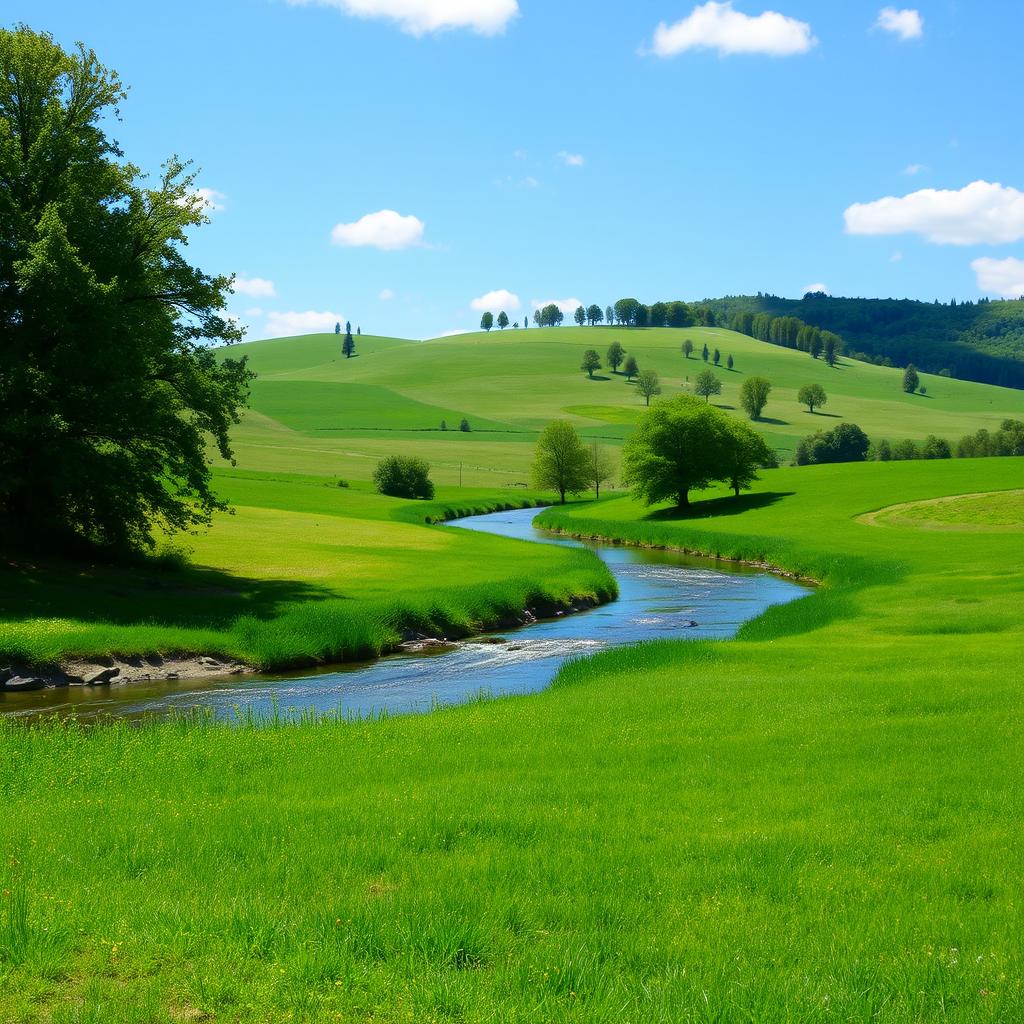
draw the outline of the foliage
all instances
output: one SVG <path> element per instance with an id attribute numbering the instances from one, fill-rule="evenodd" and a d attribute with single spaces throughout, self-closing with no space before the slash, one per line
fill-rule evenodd
<path id="1" fill-rule="evenodd" d="M 751 419 L 760 419 L 773 386 L 763 377 L 753 376 L 745 379 L 740 390 L 740 401 L 743 408 Z"/>
<path id="2" fill-rule="evenodd" d="M 625 360 L 623 371 L 628 380 L 632 380 L 640 373 L 637 361 L 633 355 L 628 355 Z"/>
<path id="3" fill-rule="evenodd" d="M 690 396 L 679 395 L 670 400 L 660 402 L 647 412 L 623 448 L 623 480 L 632 487 L 635 497 L 649 505 L 672 499 L 679 508 L 688 506 L 690 490 L 705 488 L 715 481 L 729 481 L 737 493 L 756 479 L 756 468 L 776 465 L 775 458 L 761 437 L 746 425 L 733 420 L 722 412 Z"/>
<path id="4" fill-rule="evenodd" d="M 798 393 L 798 402 L 807 406 L 810 412 L 814 413 L 815 409 L 823 407 L 827 404 L 827 395 L 824 388 L 821 384 L 815 383 L 802 385 Z"/>
<path id="5" fill-rule="evenodd" d="M 347 359 L 351 358 L 355 352 L 355 342 L 353 337 L 350 323 L 347 323 L 342 348 L 342 354 Z"/>
<path id="6" fill-rule="evenodd" d="M 574 320 L 577 325 L 581 327 L 584 326 L 587 320 L 587 313 L 585 308 L 581 305 L 576 308 L 574 315 Z"/>
<path id="7" fill-rule="evenodd" d="M 507 314 L 504 310 L 499 313 L 497 320 L 497 326 L 502 330 L 506 329 L 509 325 L 510 322 Z"/>
<path id="8" fill-rule="evenodd" d="M 428 500 L 434 498 L 434 486 L 429 477 L 430 467 L 426 461 L 414 456 L 392 455 L 386 457 L 379 462 L 374 472 L 373 480 L 378 493 L 399 498 Z"/>
<path id="9" fill-rule="evenodd" d="M 601 486 L 607 481 L 613 478 L 615 471 L 615 462 L 609 450 L 594 441 L 590 446 L 587 453 L 587 469 L 589 483 L 594 489 L 596 499 L 600 498 Z"/>
<path id="10" fill-rule="evenodd" d="M 564 420 L 554 420 L 542 431 L 536 444 L 532 474 L 535 487 L 542 490 L 555 490 L 558 494 L 563 505 L 567 494 L 580 494 L 592 484 L 592 478 L 589 463 L 590 455 L 572 424 Z"/>
<path id="11" fill-rule="evenodd" d="M 805 465 L 864 461 L 868 456 L 869 440 L 866 434 L 855 424 L 841 423 L 828 432 L 817 432 L 801 440 L 797 447 L 795 460 L 797 465 Z"/>
<path id="12" fill-rule="evenodd" d="M 604 320 L 604 314 L 598 304 L 591 304 L 587 309 L 586 314 L 586 318 L 589 325 L 593 327 L 600 323 Z"/>
<path id="13" fill-rule="evenodd" d="M 242 360 L 215 357 L 210 344 L 237 341 L 242 335 L 223 314 L 232 279 L 206 274 L 185 262 L 181 252 L 190 230 L 208 222 L 192 176 L 176 158 L 168 161 L 154 187 L 147 187 L 102 128 L 126 93 L 116 73 L 102 66 L 91 51 L 64 52 L 50 36 L 22 28 L 0 31 L 0 410 L 0 531 L 10 543 L 70 537 L 121 550 L 153 546 L 155 530 L 181 530 L 206 524 L 223 503 L 213 492 L 206 448 L 210 438 L 222 459 L 232 459 L 228 430 L 238 421 L 251 375 Z"/>
<path id="14" fill-rule="evenodd" d="M 920 379 L 916 369 L 912 363 L 906 367 L 903 375 L 902 384 L 903 391 L 909 394 L 914 394 L 920 386 Z"/>
<path id="15" fill-rule="evenodd" d="M 645 400 L 645 404 L 649 407 L 651 398 L 661 393 L 660 379 L 658 374 L 653 370 L 645 370 L 639 372 L 636 377 L 636 388 L 638 392 Z"/>
<path id="16" fill-rule="evenodd" d="M 983 428 L 972 435 L 967 435 L 960 439 L 956 450 L 958 457 L 969 458 L 1000 456 L 1024 456 L 1024 421 L 1006 419 L 997 431 L 991 432 Z"/>
<path id="17" fill-rule="evenodd" d="M 720 395 L 722 391 L 722 382 L 711 369 L 705 369 L 697 375 L 694 385 L 694 394 L 698 396 L 704 397 L 707 402 L 712 395 Z"/>
<path id="18" fill-rule="evenodd" d="M 489 311 L 482 314 L 480 325 L 481 330 L 488 332 L 494 327 L 494 315 Z"/>
<path id="19" fill-rule="evenodd" d="M 595 370 L 600 369 L 602 364 L 598 353 L 592 349 L 587 349 L 584 354 L 581 369 L 585 372 L 592 378 Z"/>
<path id="20" fill-rule="evenodd" d="M 535 323 L 540 327 L 556 327 L 561 325 L 564 320 L 564 314 L 556 304 L 551 303 L 535 311 L 534 316 Z"/>
<path id="21" fill-rule="evenodd" d="M 617 373 L 625 358 L 625 350 L 621 344 L 617 341 L 613 341 L 608 348 L 606 356 L 607 362 L 613 373 Z"/>
<path id="22" fill-rule="evenodd" d="M 688 338 L 683 341 L 682 350 L 685 358 L 689 359 L 694 351 L 694 344 L 692 339 Z"/>

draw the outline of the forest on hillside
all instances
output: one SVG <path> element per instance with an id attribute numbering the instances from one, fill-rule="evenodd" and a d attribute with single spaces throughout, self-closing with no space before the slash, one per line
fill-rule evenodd
<path id="1" fill-rule="evenodd" d="M 838 298 L 820 292 L 808 294 L 798 300 L 765 294 L 709 299 L 700 304 L 712 309 L 717 322 L 727 326 L 738 313 L 766 313 L 774 317 L 795 316 L 806 323 L 842 336 L 846 354 L 852 357 L 901 366 L 911 363 L 930 373 L 947 372 L 954 377 L 1011 387 L 1024 388 L 1024 300 L 931 303 L 913 300 Z"/>

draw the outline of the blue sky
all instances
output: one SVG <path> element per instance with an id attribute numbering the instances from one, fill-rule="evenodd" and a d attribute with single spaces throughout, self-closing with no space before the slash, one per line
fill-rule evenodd
<path id="1" fill-rule="evenodd" d="M 1024 187 L 1018 101 L 1024 90 L 1024 6 L 1017 0 L 931 0 L 909 7 L 844 0 L 749 0 L 704 4 L 683 0 L 307 0 L 181 0 L 174 4 L 69 0 L 6 0 L 3 19 L 50 31 L 65 45 L 82 39 L 132 87 L 116 135 L 131 160 L 152 171 L 172 152 L 193 159 L 202 170 L 197 183 L 215 199 L 211 225 L 196 233 L 189 253 L 204 269 L 239 273 L 244 290 L 231 304 L 255 337 L 315 329 L 339 316 L 368 332 L 420 338 L 478 326 L 473 300 L 497 291 L 513 320 L 547 300 L 609 303 L 628 294 L 649 301 L 763 291 L 792 296 L 821 283 L 833 294 L 950 299 L 1024 292 Z"/>

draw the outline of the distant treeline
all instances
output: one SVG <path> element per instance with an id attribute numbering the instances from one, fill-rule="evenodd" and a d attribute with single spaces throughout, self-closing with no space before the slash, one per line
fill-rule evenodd
<path id="1" fill-rule="evenodd" d="M 808 324 L 843 337 L 846 351 L 852 358 L 904 367 L 910 363 L 927 372 L 1011 387 L 1024 388 L 1024 300 L 933 303 L 912 300 L 835 298 L 820 292 L 807 294 L 799 301 L 763 294 L 706 300 L 701 304 L 712 311 L 719 326 L 731 325 L 738 314 L 766 314 L 773 318 L 795 317 Z"/>

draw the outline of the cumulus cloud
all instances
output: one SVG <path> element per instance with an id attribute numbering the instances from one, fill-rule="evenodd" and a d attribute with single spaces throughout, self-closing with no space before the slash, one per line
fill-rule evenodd
<path id="1" fill-rule="evenodd" d="M 742 54 L 759 54 L 782 57 L 807 53 L 818 43 L 809 24 L 773 11 L 751 16 L 735 10 L 731 1 L 718 2 L 711 1 L 695 7 L 689 16 L 670 25 L 662 21 L 656 28 L 651 49 L 655 55 L 668 58 L 693 49 L 713 49 L 723 56 Z"/>
<path id="2" fill-rule="evenodd" d="M 539 310 L 550 304 L 556 305 L 562 312 L 568 316 L 572 315 L 579 306 L 584 304 L 577 298 L 532 300 L 531 305 L 534 310 Z"/>
<path id="3" fill-rule="evenodd" d="M 332 230 L 331 238 L 335 245 L 351 247 L 373 247 L 381 250 L 392 251 L 423 245 L 425 224 L 415 216 L 403 216 L 392 210 L 385 209 L 365 216 L 352 223 L 339 223 Z"/>
<path id="4" fill-rule="evenodd" d="M 473 310 L 484 312 L 518 310 L 522 304 L 519 296 L 506 289 L 499 289 L 487 293 L 471 301 L 470 305 Z"/>
<path id="5" fill-rule="evenodd" d="M 922 17 L 916 9 L 897 9 L 893 7 L 885 7 L 880 12 L 875 27 L 898 36 L 902 42 L 923 37 L 924 22 Z"/>
<path id="6" fill-rule="evenodd" d="M 465 329 L 454 329 L 443 332 L 439 335 L 437 337 L 441 338 L 454 337 L 471 333 Z"/>
<path id="7" fill-rule="evenodd" d="M 518 0 L 287 0 L 291 6 L 306 6 L 313 4 L 334 8 L 346 14 L 364 18 L 382 18 L 397 22 L 403 31 L 417 36 L 452 29 L 468 29 L 482 35 L 499 35 L 519 13 Z"/>
<path id="8" fill-rule="evenodd" d="M 825 283 L 818 283 L 810 284 L 804 287 L 803 292 L 804 294 L 811 293 L 825 293 L 827 294 L 831 291 Z"/>
<path id="9" fill-rule="evenodd" d="M 581 154 L 575 154 L 563 150 L 559 152 L 558 157 L 564 165 L 571 167 L 580 167 L 584 166 L 585 160 Z"/>
<path id="10" fill-rule="evenodd" d="M 285 337 L 304 334 L 333 332 L 336 323 L 345 323 L 345 317 L 335 312 L 299 311 L 278 312 L 272 311 L 268 314 L 263 333 L 268 337 Z"/>
<path id="11" fill-rule="evenodd" d="M 973 261 L 971 266 L 975 273 L 979 290 L 1009 298 L 1016 298 L 1024 296 L 1024 261 L 1016 258 L 997 259 L 984 257 Z"/>
<path id="12" fill-rule="evenodd" d="M 908 233 L 919 234 L 932 243 L 960 245 L 1013 243 L 1024 237 L 1024 194 L 1014 188 L 979 180 L 959 190 L 924 189 L 902 197 L 889 196 L 872 202 L 852 205 L 845 212 L 846 231 L 851 234 L 880 236 Z"/>
<path id="13" fill-rule="evenodd" d="M 240 276 L 235 278 L 234 287 L 234 293 L 254 298 L 272 298 L 276 296 L 276 289 L 274 283 L 270 280 L 257 277 L 251 278 Z"/>
<path id="14" fill-rule="evenodd" d="M 177 203 L 183 207 L 196 205 L 207 214 L 224 210 L 227 197 L 219 191 L 205 187 L 193 190 Z"/>
<path id="15" fill-rule="evenodd" d="M 391 288 L 386 288 L 381 290 L 378 296 L 379 300 L 384 301 L 392 301 L 395 297 L 395 293 Z"/>

